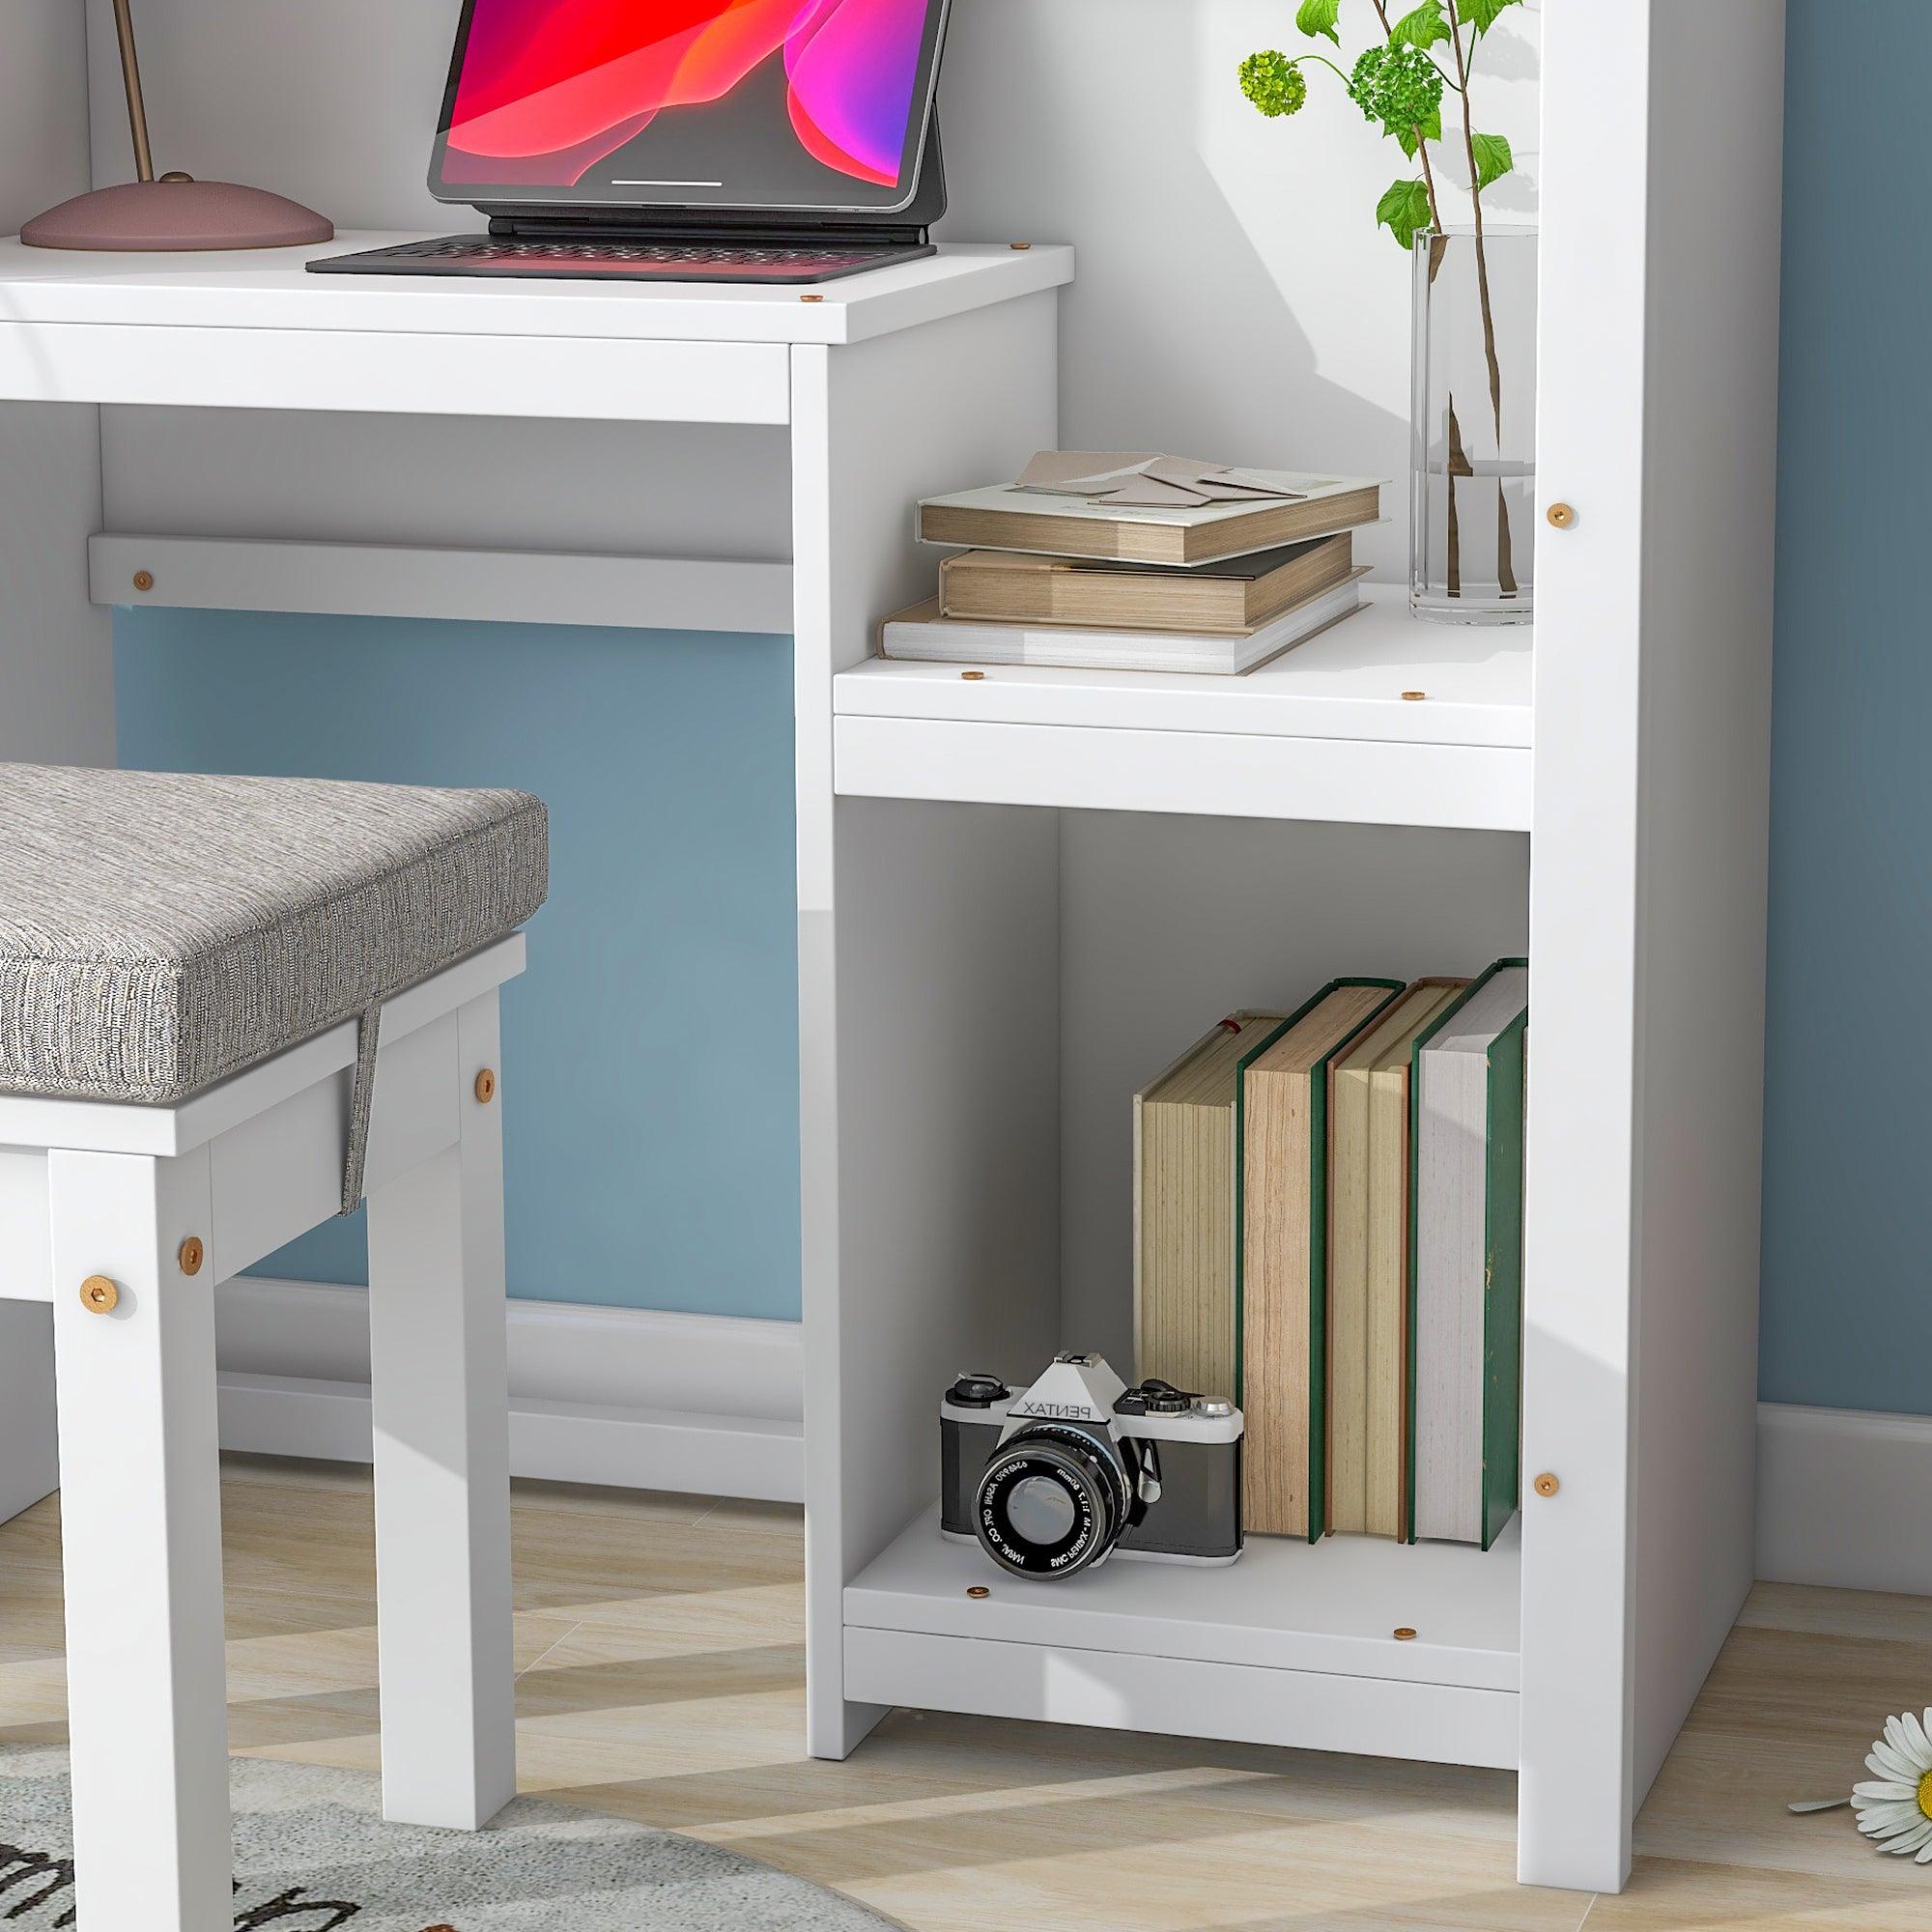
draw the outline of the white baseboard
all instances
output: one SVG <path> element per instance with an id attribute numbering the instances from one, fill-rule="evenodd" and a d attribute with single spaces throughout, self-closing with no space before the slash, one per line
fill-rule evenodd
<path id="1" fill-rule="evenodd" d="M 1932 1417 L 1760 1403 L 1758 1428 L 1756 1570 L 1767 1580 L 1932 1595 Z"/>
<path id="2" fill-rule="evenodd" d="M 803 1500 L 802 1366 L 798 1323 L 518 1300 L 509 1303 L 512 1469 L 518 1475 L 624 1487 L 787 1501 Z M 253 1453 L 367 1462 L 371 1451 L 366 1290 L 241 1277 L 216 1291 L 222 1446 Z"/>
<path id="3" fill-rule="evenodd" d="M 513 1466 L 519 1474 L 596 1484 L 794 1501 L 803 1499 L 802 1373 L 798 1324 L 517 1300 L 510 1307 Z M 1759 1405 L 1756 1573 L 1767 1580 L 1932 1595 L 1932 1417 L 1767 1404 Z M 217 1291 L 222 1443 L 236 1450 L 366 1462 L 370 1454 L 366 1291 L 279 1281 L 236 1280 Z M 23 1325 L 0 1361 L 23 1371 L 12 1399 L 0 1402 L 0 1521 L 52 1486 L 51 1365 L 43 1308 L 0 1302 L 0 1315 Z"/>

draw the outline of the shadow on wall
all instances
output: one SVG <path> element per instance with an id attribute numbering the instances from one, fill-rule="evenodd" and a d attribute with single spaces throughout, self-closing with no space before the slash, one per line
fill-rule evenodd
<path id="1" fill-rule="evenodd" d="M 1378 198 L 1405 163 L 1326 74 L 1314 74 L 1308 107 L 1292 122 L 1267 122 L 1238 95 L 1238 62 L 1258 45 L 1317 46 L 1294 33 L 1293 0 L 978 0 L 954 11 L 941 99 L 953 209 L 941 232 L 949 238 L 1072 240 L 1080 250 L 1079 279 L 1065 298 L 1062 359 L 1064 444 L 1100 448 L 1155 447 L 1207 458 L 1401 476 L 1407 463 L 1408 264 L 1372 215 Z M 1495 111 L 1532 188 L 1536 124 L 1534 15 L 1523 33 L 1499 33 L 1488 48 Z M 1390 523 L 1359 540 L 1379 576 L 1399 575 L 1406 559 L 1406 506 L 1389 492 Z"/>

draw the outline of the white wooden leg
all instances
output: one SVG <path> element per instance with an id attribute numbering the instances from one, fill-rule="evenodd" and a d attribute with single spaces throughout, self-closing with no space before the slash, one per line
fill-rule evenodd
<path id="1" fill-rule="evenodd" d="M 215 1932 L 233 1922 L 212 1261 L 190 1278 L 177 1264 L 182 1240 L 210 1231 L 211 1200 L 207 1151 L 173 1159 L 54 1151 L 48 1154 L 66 1598 L 67 1661 L 78 1922 L 87 1928 L 143 1928 L 143 1932 Z M 107 1276 L 119 1293 L 111 1313 L 93 1312 L 80 1298 L 84 1280 Z"/>
<path id="2" fill-rule="evenodd" d="M 9 1520 L 48 1495 L 58 1484 L 51 1311 L 41 1301 L 0 1300 L 0 1522 Z"/>
<path id="3" fill-rule="evenodd" d="M 482 1826 L 515 1794 L 515 1776 L 500 1098 L 477 1098 L 476 1073 L 500 1066 L 495 992 L 460 1009 L 458 1035 L 462 1129 L 460 1143 L 382 1187 L 368 1203 L 384 1809 L 391 1821 L 468 1830 Z"/>

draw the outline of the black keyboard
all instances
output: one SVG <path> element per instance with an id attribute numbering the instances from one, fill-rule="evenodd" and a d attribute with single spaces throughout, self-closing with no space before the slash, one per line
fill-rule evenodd
<path id="1" fill-rule="evenodd" d="M 577 239 L 461 235 L 311 261 L 306 266 L 313 272 L 425 274 L 761 283 L 811 282 L 843 276 L 932 253 L 930 246 L 766 245 L 661 240 Z"/>

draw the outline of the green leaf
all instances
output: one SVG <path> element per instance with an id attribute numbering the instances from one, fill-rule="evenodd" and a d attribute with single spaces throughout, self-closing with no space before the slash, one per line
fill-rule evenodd
<path id="1" fill-rule="evenodd" d="M 1327 37 L 1339 47 L 1338 18 L 1341 0 L 1301 0 L 1296 16 L 1296 27 L 1308 37 Z"/>
<path id="2" fill-rule="evenodd" d="M 1403 127 L 1384 123 L 1385 131 L 1397 140 L 1406 157 L 1413 158 L 1418 149 L 1418 129 L 1412 126 Z M 1422 140 L 1441 141 L 1442 128 L 1439 106 L 1420 128 L 1419 132 Z"/>
<path id="3" fill-rule="evenodd" d="M 1377 206 L 1376 218 L 1378 224 L 1387 226 L 1399 246 L 1406 252 L 1411 248 L 1414 233 L 1430 224 L 1431 216 L 1427 187 L 1421 180 L 1399 180 L 1386 190 Z"/>
<path id="4" fill-rule="evenodd" d="M 1391 43 L 1408 44 L 1425 51 L 1433 44 L 1450 39 L 1450 32 L 1440 0 L 1423 0 L 1421 4 L 1396 21 L 1388 30 Z"/>
<path id="5" fill-rule="evenodd" d="M 1513 156 L 1509 140 L 1499 135 L 1479 133 L 1471 131 L 1470 140 L 1476 167 L 1476 185 L 1479 190 L 1487 187 L 1494 181 L 1509 173 L 1513 167 Z"/>
<path id="6" fill-rule="evenodd" d="M 1520 4 L 1520 0 L 1461 0 L 1460 13 L 1463 19 L 1472 25 L 1478 35 L 1487 31 L 1500 14 L 1512 5 Z"/>

